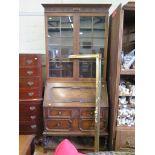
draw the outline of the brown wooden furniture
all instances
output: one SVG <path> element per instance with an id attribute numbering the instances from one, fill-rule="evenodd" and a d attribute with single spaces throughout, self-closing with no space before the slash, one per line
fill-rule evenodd
<path id="1" fill-rule="evenodd" d="M 35 136 L 33 135 L 19 135 L 19 155 L 33 155 L 34 151 L 34 142 L 33 141 Z"/>
<path id="2" fill-rule="evenodd" d="M 124 80 L 134 81 L 135 77 L 135 69 L 124 69 L 124 71 L 121 67 L 121 53 L 123 50 L 126 54 L 127 53 L 133 49 L 135 49 L 135 41 L 134 37 L 135 33 L 135 4 L 134 2 L 130 2 L 126 4 L 126 5 L 122 7 L 121 5 L 112 13 L 110 23 L 110 42 L 109 63 L 109 79 L 108 86 L 109 90 L 110 108 L 110 125 L 111 129 L 110 136 L 110 145 L 111 149 L 121 150 L 124 149 L 129 149 L 134 148 L 134 138 L 135 140 L 134 131 L 134 126 L 128 126 L 126 125 L 118 126 L 118 112 L 121 108 L 119 105 L 119 100 L 121 96 L 119 92 L 119 86 L 121 81 Z M 127 109 L 134 108 L 127 104 Z M 131 95 L 124 95 L 122 96 L 128 96 L 125 98 L 127 98 Z"/>
<path id="3" fill-rule="evenodd" d="M 43 4 L 45 11 L 45 32 L 46 46 L 47 80 L 46 82 L 43 106 L 44 120 L 44 149 L 53 149 L 62 139 L 62 137 L 67 137 L 75 144 L 78 149 L 85 150 L 94 150 L 94 116 L 96 92 L 95 80 L 96 72 L 96 63 L 94 59 L 69 59 L 68 56 L 74 54 L 89 54 L 102 53 L 102 67 L 101 71 L 102 75 L 102 91 L 101 114 L 101 124 L 100 122 L 101 130 L 101 149 L 105 149 L 107 145 L 108 129 L 107 131 L 108 119 L 108 99 L 106 81 L 107 52 L 108 34 L 108 10 L 110 6 L 109 4 L 104 5 L 100 4 Z M 80 144 L 76 143 L 79 141 L 74 139 L 76 138 L 80 140 Z M 61 135 L 60 139 L 56 138 Z M 90 137 L 90 141 L 86 139 Z M 89 141 L 91 144 L 87 145 Z"/>
<path id="4" fill-rule="evenodd" d="M 43 127 L 42 122 L 42 88 L 43 90 L 42 82 L 41 55 L 37 54 L 20 54 L 19 57 L 19 130 L 20 134 L 37 134 L 41 133 Z"/>

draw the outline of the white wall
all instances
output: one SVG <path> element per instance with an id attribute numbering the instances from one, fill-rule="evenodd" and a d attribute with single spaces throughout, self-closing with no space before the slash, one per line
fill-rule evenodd
<path id="1" fill-rule="evenodd" d="M 70 4 L 69 3 L 81 4 L 85 3 L 85 4 L 89 3 L 89 4 L 93 3 L 100 4 L 104 4 L 108 3 L 112 4 L 112 5 L 109 11 L 110 13 L 110 15 L 113 11 L 120 3 L 125 4 L 129 1 L 127 0 L 82 0 L 72 0 L 20 0 L 19 3 L 20 4 L 19 11 L 19 17 L 20 23 L 19 28 L 20 26 L 19 35 L 19 53 L 39 53 L 44 54 L 45 52 L 45 36 L 44 17 L 44 10 L 41 4 L 46 3 L 55 3 L 59 4 L 64 3 Z"/>

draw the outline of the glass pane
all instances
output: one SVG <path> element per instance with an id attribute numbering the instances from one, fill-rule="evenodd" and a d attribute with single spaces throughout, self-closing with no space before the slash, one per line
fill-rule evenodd
<path id="1" fill-rule="evenodd" d="M 93 28 L 105 29 L 105 17 L 103 16 L 99 16 L 97 17 L 93 17 Z"/>
<path id="2" fill-rule="evenodd" d="M 80 19 L 80 28 L 92 28 L 92 17 L 90 16 L 81 16 Z"/>
<path id="3" fill-rule="evenodd" d="M 49 58 L 55 59 L 61 57 L 61 54 L 60 47 L 56 46 L 50 46 L 48 47 L 49 53 Z"/>
<path id="4" fill-rule="evenodd" d="M 73 62 L 69 62 L 57 61 L 53 60 L 52 62 L 52 59 L 50 63 L 49 61 L 49 76 L 52 77 L 72 77 L 73 75 Z"/>
<path id="5" fill-rule="evenodd" d="M 60 28 L 48 28 L 48 37 L 60 37 Z"/>
<path id="6" fill-rule="evenodd" d="M 96 60 L 92 59 L 92 60 L 85 59 L 87 60 L 81 60 L 80 63 L 80 78 L 96 78 Z M 103 60 L 101 63 L 101 77 L 103 77 L 103 71 L 104 67 L 103 69 L 104 64 L 103 66 Z"/>
<path id="7" fill-rule="evenodd" d="M 64 37 L 62 38 L 61 39 L 61 45 L 64 46 L 73 46 L 73 38 L 71 37 Z"/>
<path id="8" fill-rule="evenodd" d="M 84 47 L 82 48 L 86 48 L 90 49 L 92 45 L 92 39 L 87 37 L 83 38 L 80 38 L 80 45 Z"/>
<path id="9" fill-rule="evenodd" d="M 96 73 L 96 61 L 94 59 L 90 60 L 86 59 L 85 61 L 84 59 L 82 60 L 81 58 L 80 63 L 80 77 L 83 78 L 95 78 L 96 74 L 95 71 Z"/>
<path id="10" fill-rule="evenodd" d="M 93 46 L 104 46 L 104 38 L 93 38 Z"/>
<path id="11" fill-rule="evenodd" d="M 92 49 L 91 48 L 88 50 L 89 49 L 82 46 L 80 46 L 80 54 L 92 54 Z"/>
<path id="12" fill-rule="evenodd" d="M 69 28 L 61 28 L 61 37 L 72 37 L 73 35 L 73 29 Z"/>
<path id="13" fill-rule="evenodd" d="M 48 37 L 48 44 L 51 45 L 55 45 L 60 46 L 60 42 L 61 40 L 60 39 L 62 38 L 58 37 Z"/>
<path id="14" fill-rule="evenodd" d="M 103 33 L 106 32 L 102 29 L 93 29 L 93 37 L 102 37 L 103 38 L 105 34 Z"/>
<path id="15" fill-rule="evenodd" d="M 62 29 L 63 27 L 68 28 L 73 28 L 73 17 L 71 16 L 62 16 L 61 19 L 61 25 Z"/>
<path id="16" fill-rule="evenodd" d="M 60 27 L 60 17 L 55 17 L 51 16 L 53 17 L 48 17 L 48 27 Z"/>
<path id="17" fill-rule="evenodd" d="M 87 28 L 89 29 L 82 29 L 81 27 L 80 32 L 80 37 L 92 37 L 92 29 Z"/>
<path id="18" fill-rule="evenodd" d="M 73 75 L 73 64 L 71 61 L 70 63 L 64 62 L 63 65 L 62 77 L 72 77 Z"/>
<path id="19" fill-rule="evenodd" d="M 96 46 L 92 48 L 92 54 L 101 53 L 102 55 L 102 59 L 104 56 L 104 46 L 102 47 L 98 47 L 100 46 L 96 47 Z"/>
<path id="20" fill-rule="evenodd" d="M 72 54 L 73 54 L 73 48 L 70 46 L 64 46 L 62 47 L 61 48 L 61 56 L 63 57 L 67 57 Z"/>

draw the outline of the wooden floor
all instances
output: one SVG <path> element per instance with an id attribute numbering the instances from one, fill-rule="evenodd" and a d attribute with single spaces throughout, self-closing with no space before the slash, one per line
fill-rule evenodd
<path id="1" fill-rule="evenodd" d="M 42 146 L 35 146 L 35 150 L 34 155 L 54 155 L 54 152 L 50 151 L 47 151 L 47 153 L 44 153 L 43 148 Z"/>

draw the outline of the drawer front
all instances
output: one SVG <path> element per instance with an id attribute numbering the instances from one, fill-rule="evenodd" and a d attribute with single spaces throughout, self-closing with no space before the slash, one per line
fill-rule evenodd
<path id="1" fill-rule="evenodd" d="M 22 111 L 19 115 L 19 121 L 28 121 L 34 123 L 40 122 L 40 118 L 43 117 L 39 114 L 34 114 L 28 115 L 30 114 L 26 115 L 28 114 L 23 114 Z M 22 114 L 21 115 L 21 113 L 22 113 Z"/>
<path id="2" fill-rule="evenodd" d="M 135 149 L 135 131 L 133 130 L 117 130 L 116 135 L 116 140 L 115 149 L 118 150 L 124 150 L 131 149 L 129 150 L 134 149 Z"/>
<path id="3" fill-rule="evenodd" d="M 38 132 L 41 128 L 41 125 L 37 123 L 29 122 L 28 122 L 22 121 L 24 122 L 19 122 L 19 131 L 22 132 L 30 132 L 34 133 Z"/>
<path id="4" fill-rule="evenodd" d="M 41 76 L 40 73 L 41 73 L 39 68 L 33 67 L 34 68 L 30 67 L 29 68 L 27 67 L 28 68 L 22 67 L 24 68 L 19 68 L 19 76 L 22 77 L 30 77 L 37 76 Z"/>
<path id="5" fill-rule="evenodd" d="M 45 129 L 48 131 L 61 131 L 59 132 L 64 131 L 70 131 L 72 128 L 72 120 L 68 119 L 48 119 L 50 120 L 46 119 L 45 122 Z"/>
<path id="6" fill-rule="evenodd" d="M 19 58 L 19 62 L 20 66 L 36 66 L 40 64 L 41 64 L 41 56 L 36 54 L 20 54 Z"/>
<path id="7" fill-rule="evenodd" d="M 95 120 L 93 119 L 80 119 L 79 122 L 79 127 L 80 131 L 84 131 L 82 132 L 89 131 L 95 131 Z M 100 129 L 101 131 L 105 131 L 106 129 L 106 120 L 105 122 L 102 118 L 100 121 Z"/>
<path id="8" fill-rule="evenodd" d="M 36 115 L 36 116 L 40 115 L 42 107 L 41 104 L 30 104 L 32 105 L 28 104 L 19 104 L 19 116 L 20 116 L 24 117 L 22 116 L 29 117 L 32 115 Z"/>
<path id="9" fill-rule="evenodd" d="M 28 99 L 41 98 L 42 94 L 41 94 L 40 90 L 36 89 L 20 89 L 19 94 L 19 98 L 22 99 Z"/>
<path id="10" fill-rule="evenodd" d="M 19 88 L 38 88 L 40 85 L 41 81 L 40 77 L 30 77 L 26 78 L 20 78 L 19 81 Z"/>
<path id="11" fill-rule="evenodd" d="M 74 118 L 79 116 L 79 113 L 77 107 L 76 109 L 74 108 L 44 108 L 45 117 L 48 118 Z"/>
<path id="12" fill-rule="evenodd" d="M 95 112 L 95 108 L 81 108 L 80 111 L 80 118 L 93 118 L 95 113 L 93 112 Z"/>
<path id="13" fill-rule="evenodd" d="M 80 118 L 94 118 L 95 116 L 95 108 L 81 108 L 80 111 Z M 108 119 L 108 108 L 101 108 L 100 111 L 100 118 Z"/>

